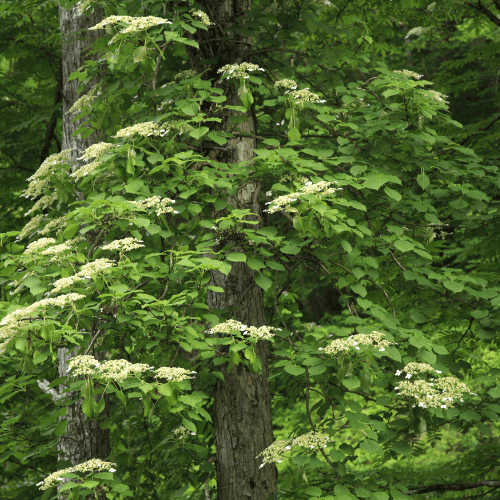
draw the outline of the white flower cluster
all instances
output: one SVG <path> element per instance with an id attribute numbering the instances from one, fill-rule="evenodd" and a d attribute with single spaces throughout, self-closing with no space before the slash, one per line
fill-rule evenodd
<path id="1" fill-rule="evenodd" d="M 327 100 L 320 100 L 319 96 L 309 91 L 309 88 L 306 88 L 298 90 L 288 90 L 285 94 L 292 96 L 295 100 L 297 104 L 306 102 L 321 103 L 325 103 Z"/>
<path id="2" fill-rule="evenodd" d="M 39 225 L 39 224 L 44 217 L 43 215 L 38 215 L 31 219 L 23 228 L 20 233 L 16 238 L 16 242 L 23 239 L 30 235 Z"/>
<path id="3" fill-rule="evenodd" d="M 127 138 L 135 135 L 139 135 L 145 137 L 152 136 L 160 136 L 166 130 L 161 126 L 154 122 L 142 122 L 129 127 L 119 130 L 113 138 L 119 138 L 123 137 Z"/>
<path id="4" fill-rule="evenodd" d="M 72 358 L 68 364 L 68 370 L 71 370 L 73 376 L 97 376 L 106 380 L 124 381 L 130 374 L 142 373 L 153 369 L 148 364 L 140 363 L 132 363 L 125 359 L 109 360 L 100 362 L 92 356 L 86 355 L 80 355 Z"/>
<path id="5" fill-rule="evenodd" d="M 453 377 L 445 377 L 438 379 L 431 379 L 431 383 L 424 380 L 416 380 L 412 381 L 406 380 L 401 381 L 399 385 L 395 389 L 400 391 L 397 395 L 410 397 L 416 400 L 415 406 L 426 408 L 441 408 L 445 409 L 454 407 L 454 401 L 458 401 L 463 402 L 462 397 L 464 393 L 475 394 L 470 391 L 466 384 Z"/>
<path id="6" fill-rule="evenodd" d="M 336 188 L 328 187 L 336 182 L 322 181 L 314 184 L 309 180 L 300 190 L 300 192 L 291 193 L 287 195 L 280 196 L 270 202 L 266 202 L 266 205 L 272 205 L 267 209 L 263 211 L 271 214 L 285 209 L 288 212 L 295 212 L 298 211 L 290 206 L 292 202 L 297 201 L 298 198 L 304 195 L 311 194 L 327 195 L 332 194 L 341 189 L 342 188 Z"/>
<path id="7" fill-rule="evenodd" d="M 248 71 L 265 71 L 264 69 L 255 64 L 245 62 L 240 64 L 226 65 L 219 69 L 217 72 L 224 75 L 228 75 L 228 78 L 242 78 L 247 79 L 249 78 Z"/>
<path id="8" fill-rule="evenodd" d="M 326 348 L 319 348 L 320 351 L 323 351 L 327 354 L 336 354 L 340 352 L 349 352 L 353 346 L 356 350 L 360 349 L 359 345 L 372 345 L 380 351 L 385 351 L 385 348 L 395 343 L 385 339 L 385 334 L 374 330 L 371 334 L 362 334 L 352 335 L 346 339 L 334 339 Z"/>
<path id="9" fill-rule="evenodd" d="M 436 2 L 433 2 L 427 6 L 427 10 L 431 12 L 433 12 L 436 6 Z"/>
<path id="10" fill-rule="evenodd" d="M 55 154 L 51 155 L 47 158 L 44 161 L 34 174 L 28 178 L 29 184 L 26 190 L 20 195 L 28 198 L 33 199 L 41 195 L 48 184 L 47 176 L 55 173 L 56 170 L 60 170 L 60 166 L 67 165 L 71 158 L 71 153 L 73 149 L 67 149 Z"/>
<path id="11" fill-rule="evenodd" d="M 41 249 L 53 244 L 57 241 L 53 238 L 42 238 L 40 239 L 35 241 L 29 244 L 26 248 L 24 252 L 24 254 L 32 254 L 36 252 Z"/>
<path id="12" fill-rule="evenodd" d="M 167 198 L 162 198 L 159 196 L 154 196 L 152 197 L 138 201 L 132 201 L 128 202 L 131 203 L 142 209 L 147 210 L 151 208 L 156 208 L 156 212 L 157 216 L 167 213 L 180 213 L 168 205 L 175 204 L 175 200 Z"/>
<path id="13" fill-rule="evenodd" d="M 281 87 L 285 89 L 291 90 L 295 90 L 297 87 L 297 83 L 294 81 L 290 79 L 282 79 L 284 80 L 279 80 L 275 82 L 274 87 Z"/>
<path id="14" fill-rule="evenodd" d="M 20 326 L 20 321 L 31 318 L 38 314 L 41 309 L 48 307 L 58 306 L 62 308 L 66 305 L 85 298 L 86 296 L 74 293 L 63 295 L 53 298 L 42 299 L 26 307 L 18 309 L 10 313 L 1 320 L 0 325 L 4 325 L 14 327 Z"/>
<path id="15" fill-rule="evenodd" d="M 80 472 L 98 472 L 106 470 L 112 472 L 117 471 L 111 467 L 117 463 L 106 462 L 99 459 L 91 459 L 86 462 L 79 464 L 75 466 L 60 470 L 49 475 L 42 481 L 36 484 L 38 485 L 40 490 L 46 490 L 57 485 L 64 480 L 61 476 L 62 474 Z"/>
<path id="16" fill-rule="evenodd" d="M 128 237 L 118 240 L 116 240 L 108 244 L 101 247 L 102 250 L 117 250 L 121 252 L 124 251 L 128 251 L 144 247 L 142 239 L 141 241 L 133 237 Z"/>
<path id="17" fill-rule="evenodd" d="M 280 331 L 282 330 L 280 328 L 265 326 L 258 327 L 245 325 L 238 321 L 232 319 L 214 326 L 208 333 L 212 335 L 217 334 L 230 334 L 234 331 L 241 331 L 243 336 L 249 336 L 258 340 L 266 340 L 271 339 L 274 335 L 273 330 Z"/>
<path id="18" fill-rule="evenodd" d="M 76 237 L 58 245 L 51 246 L 41 252 L 40 251 L 40 255 L 58 255 L 68 250 L 72 250 L 74 246 L 78 243 L 84 239 L 81 237 Z"/>
<path id="19" fill-rule="evenodd" d="M 449 104 L 449 101 L 446 101 L 446 98 L 448 98 L 448 96 L 436 91 L 432 90 L 428 90 L 427 93 L 429 93 L 431 98 L 437 101 L 442 102 Z"/>
<path id="20" fill-rule="evenodd" d="M 154 371 L 156 372 L 155 378 L 164 378 L 172 382 L 179 382 L 187 379 L 191 379 L 196 372 L 197 371 L 190 371 L 186 369 L 177 367 L 161 367 Z"/>
<path id="21" fill-rule="evenodd" d="M 200 10 L 191 10 L 190 13 L 191 15 L 196 16 L 199 18 L 200 22 L 207 26 L 208 27 L 216 24 L 211 22 L 207 14 Z"/>
<path id="22" fill-rule="evenodd" d="M 183 425 L 182 425 L 177 428 L 173 430 L 173 434 L 179 439 L 184 439 L 188 437 L 190 436 L 188 435 L 196 435 L 196 433 L 195 432 L 191 432 Z"/>
<path id="23" fill-rule="evenodd" d="M 129 16 L 117 16 L 113 15 L 106 18 L 102 21 L 88 30 L 104 29 L 106 25 L 114 25 L 118 23 L 124 23 L 128 25 L 125 29 L 121 30 L 120 33 L 134 32 L 146 29 L 150 27 L 165 24 L 172 24 L 171 22 L 165 19 L 153 16 L 136 17 L 136 18 Z"/>
<path id="24" fill-rule="evenodd" d="M 262 457 L 262 463 L 259 468 L 263 467 L 267 464 L 276 462 L 281 463 L 287 452 L 291 450 L 294 447 L 303 447 L 309 449 L 326 448 L 330 439 L 329 437 L 316 431 L 311 431 L 308 433 L 291 440 L 279 440 L 274 442 L 255 458 Z"/>
<path id="25" fill-rule="evenodd" d="M 87 93 L 78 99 L 68 111 L 68 113 L 73 114 L 79 113 L 83 108 L 87 106 L 91 106 L 100 94 L 99 89 L 101 85 L 97 84 L 92 87 Z"/>
<path id="26" fill-rule="evenodd" d="M 85 176 L 92 172 L 99 166 L 103 163 L 101 159 L 107 153 L 113 148 L 117 146 L 115 144 L 103 142 L 98 142 L 100 143 L 94 144 L 85 150 L 81 157 L 77 159 L 82 160 L 86 159 L 89 160 L 94 159 L 94 161 L 87 163 L 89 164 L 84 165 L 77 170 L 73 172 L 70 176 L 76 179 L 80 179 Z"/>
<path id="27" fill-rule="evenodd" d="M 48 234 L 53 231 L 57 230 L 56 234 L 58 234 L 67 224 L 67 220 L 66 216 L 62 216 L 60 217 L 55 219 L 47 223 L 45 227 L 40 231 L 40 235 L 44 235 Z"/>
<path id="28" fill-rule="evenodd" d="M 418 80 L 424 76 L 425 75 L 419 75 L 418 73 L 408 70 L 404 69 L 402 70 L 394 70 L 394 73 L 396 73 L 400 74 L 405 77 L 409 78 L 413 78 L 417 80 Z"/>
<path id="29" fill-rule="evenodd" d="M 113 267 L 115 264 L 115 262 L 111 260 L 104 258 L 100 258 L 102 259 L 97 259 L 88 263 L 81 267 L 80 272 L 79 270 L 78 276 L 86 277 L 90 279 L 92 274 L 97 274 L 106 269 Z"/>
<path id="30" fill-rule="evenodd" d="M 430 31 L 430 27 L 415 27 L 410 30 L 405 37 L 405 39 L 407 39 L 411 36 L 420 36 Z"/>
<path id="31" fill-rule="evenodd" d="M 43 196 L 43 197 L 38 200 L 37 201 L 30 210 L 29 210 L 23 215 L 27 216 L 33 212 L 34 212 L 38 210 L 43 210 L 51 206 L 53 202 L 57 200 L 57 193 L 51 193 L 53 194 Z"/>
<path id="32" fill-rule="evenodd" d="M 404 367 L 403 370 L 397 370 L 395 373 L 396 376 L 401 376 L 402 372 L 407 373 L 405 378 L 410 379 L 414 375 L 418 373 L 430 372 L 434 372 L 440 375 L 442 372 L 435 369 L 430 365 L 426 363 L 421 363 L 411 362 Z"/>

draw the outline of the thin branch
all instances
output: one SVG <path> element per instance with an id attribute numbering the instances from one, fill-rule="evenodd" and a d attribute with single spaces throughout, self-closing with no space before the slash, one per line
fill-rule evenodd
<path id="1" fill-rule="evenodd" d="M 478 4 L 474 4 L 469 2 L 465 2 L 465 4 L 475 9 L 483 14 L 495 24 L 500 27 L 500 19 L 485 7 L 482 5 L 480 0 L 479 0 Z"/>
<path id="2" fill-rule="evenodd" d="M 408 495 L 416 493 L 417 494 L 425 493 L 435 491 L 444 491 L 451 490 L 458 491 L 486 486 L 496 488 L 500 488 L 500 481 L 488 480 L 484 480 L 473 483 L 463 484 L 452 483 L 435 485 L 417 488 L 411 490 L 402 494 Z"/>

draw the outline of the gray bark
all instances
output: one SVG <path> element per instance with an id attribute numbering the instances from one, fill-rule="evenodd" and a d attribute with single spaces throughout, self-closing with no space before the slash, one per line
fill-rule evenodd
<path id="1" fill-rule="evenodd" d="M 260 341 L 256 350 L 263 368 L 261 374 L 254 374 L 241 364 L 228 372 L 222 368 L 225 380 L 217 382 L 214 400 L 215 416 L 217 500 L 265 500 L 276 492 L 277 473 L 274 464 L 259 468 L 261 461 L 255 457 L 273 442 L 270 389 L 268 380 L 267 341 Z M 251 0 L 205 0 L 205 11 L 217 26 L 210 29 L 208 34 L 199 30 L 200 50 L 189 50 L 190 64 L 200 72 L 207 68 L 200 64 L 201 59 L 219 58 L 217 65 L 208 69 L 207 78 L 218 78 L 217 69 L 226 64 L 237 64 L 245 62 L 250 47 L 243 43 L 251 40 L 247 37 L 226 29 L 236 23 L 235 18 L 243 16 L 251 4 Z M 215 308 L 224 311 L 236 306 L 233 318 L 250 326 L 261 326 L 265 324 L 265 310 L 262 289 L 256 285 L 253 271 L 244 263 L 234 263 L 229 276 L 213 271 L 210 284 L 223 287 L 225 294 L 208 292 L 208 304 L 211 309 Z M 228 197 L 227 202 L 238 209 L 250 209 L 255 215 L 254 220 L 260 220 L 261 211 L 258 201 L 260 186 L 259 182 L 248 182 L 240 186 L 235 196 Z M 228 141 L 229 151 L 222 160 L 231 163 L 238 163 L 252 160 L 257 141 L 250 137 L 239 137 Z M 219 86 L 224 87 L 228 105 L 241 104 L 233 80 L 224 80 Z M 249 111 L 247 120 L 239 125 L 240 131 L 255 134 L 256 126 L 254 114 Z M 223 115 L 222 123 L 216 125 L 219 130 L 227 129 L 232 112 Z M 221 39 L 223 34 L 240 43 L 211 41 L 210 37 Z"/>
<path id="2" fill-rule="evenodd" d="M 80 135 L 72 137 L 73 133 L 83 124 L 83 119 L 72 122 L 72 116 L 67 112 L 74 103 L 83 94 L 78 94 L 77 89 L 79 83 L 77 79 L 68 82 L 68 76 L 82 66 L 85 61 L 92 58 L 97 59 L 97 55 L 89 55 L 88 50 L 91 44 L 102 35 L 102 31 L 88 31 L 88 28 L 93 26 L 102 20 L 103 16 L 102 10 L 93 11 L 89 17 L 79 14 L 75 6 L 67 9 L 60 6 L 60 28 L 62 36 L 62 69 L 63 91 L 63 132 L 62 149 L 75 148 L 71 155 L 74 160 L 81 154 L 83 150 L 91 146 L 96 140 L 95 133 L 84 139 Z M 99 419 L 88 419 L 81 410 L 81 403 L 77 402 L 69 406 L 66 417 L 68 421 L 67 433 L 61 440 L 58 448 L 59 454 L 59 459 L 69 460 L 73 465 L 86 461 L 92 458 L 106 459 L 110 454 L 110 441 L 109 430 L 101 430 L 99 422 L 109 417 L 109 405 L 107 404 Z M 64 348 L 58 350 L 59 361 L 58 365 L 60 377 L 68 375 L 68 362 L 75 353 Z M 104 353 L 98 353 L 96 359 L 103 359 Z M 92 82 L 88 84 L 89 89 L 96 82 Z M 76 394 L 70 396 L 75 399 Z"/>

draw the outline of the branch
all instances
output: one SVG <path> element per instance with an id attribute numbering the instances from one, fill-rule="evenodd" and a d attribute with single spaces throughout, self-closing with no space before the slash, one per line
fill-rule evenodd
<path id="1" fill-rule="evenodd" d="M 430 492 L 435 491 L 440 491 L 453 490 L 457 491 L 487 486 L 495 488 L 500 488 L 500 481 L 488 480 L 484 480 L 473 483 L 465 484 L 450 483 L 446 484 L 435 485 L 417 488 L 411 490 L 402 494 L 408 495 L 416 493 L 418 494 Z"/>
<path id="2" fill-rule="evenodd" d="M 458 144 L 462 145 L 465 144 L 472 136 L 478 133 L 486 130 L 490 128 L 493 124 L 499 120 L 500 120 L 500 115 L 498 116 L 492 120 L 485 126 L 472 133 Z"/>
<path id="3" fill-rule="evenodd" d="M 500 27 L 500 19 L 485 7 L 481 4 L 481 0 L 479 0 L 478 4 L 474 4 L 467 2 L 465 2 L 466 4 L 482 13 L 483 14 L 487 17 L 495 24 Z"/>

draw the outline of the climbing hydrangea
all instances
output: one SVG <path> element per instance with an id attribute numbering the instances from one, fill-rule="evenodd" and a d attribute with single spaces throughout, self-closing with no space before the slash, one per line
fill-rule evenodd
<path id="1" fill-rule="evenodd" d="M 246 79 L 250 77 L 247 72 L 252 71 L 265 71 L 264 69 L 255 64 L 245 62 L 240 64 L 226 65 L 219 69 L 217 73 L 221 73 L 224 75 L 228 75 L 228 78 L 242 78 Z"/>
<path id="2" fill-rule="evenodd" d="M 13 327 L 19 326 L 21 321 L 33 317 L 39 313 L 41 309 L 48 307 L 58 306 L 62 308 L 66 305 L 85 298 L 86 296 L 75 293 L 71 293 L 66 295 L 62 295 L 54 298 L 50 298 L 42 299 L 26 307 L 15 310 L 3 318 L 0 325 L 9 325 Z"/>
<path id="3" fill-rule="evenodd" d="M 385 339 L 385 334 L 374 330 L 371 334 L 362 334 L 352 335 L 346 339 L 334 339 L 326 348 L 319 348 L 320 351 L 324 351 L 327 354 L 334 354 L 346 352 L 349 352 L 353 346 L 356 350 L 360 349 L 359 345 L 371 345 L 381 351 L 385 351 L 385 348 L 395 343 Z"/>
<path id="4" fill-rule="evenodd" d="M 51 193 L 53 194 L 43 196 L 35 203 L 31 209 L 27 211 L 24 215 L 27 216 L 33 212 L 37 211 L 38 210 L 43 210 L 51 206 L 57 199 L 57 193 Z"/>
<path id="5" fill-rule="evenodd" d="M 125 359 L 109 360 L 100 362 L 92 356 L 86 355 L 80 355 L 72 358 L 68 364 L 68 369 L 72 371 L 72 376 L 98 376 L 106 380 L 123 381 L 131 374 L 141 373 L 152 369 L 148 364 L 140 363 L 132 363 Z"/>
<path id="6" fill-rule="evenodd" d="M 231 319 L 223 323 L 214 326 L 209 332 L 212 335 L 219 333 L 226 334 L 230 334 L 236 330 L 242 332 L 242 335 L 251 337 L 259 340 L 263 339 L 266 340 L 271 339 L 274 335 L 273 330 L 280 331 L 282 330 L 280 328 L 265 326 L 258 327 L 252 326 L 248 326 L 236 320 Z"/>
<path id="7" fill-rule="evenodd" d="M 35 253 L 39 250 L 55 243 L 57 241 L 53 238 L 42 238 L 40 239 L 35 241 L 29 244 L 26 248 L 24 252 L 24 254 L 31 254 Z"/>
<path id="8" fill-rule="evenodd" d="M 194 371 L 190 371 L 186 369 L 177 367 L 161 367 L 155 371 L 155 378 L 164 378 L 172 382 L 179 382 L 187 379 L 191 379 L 196 372 Z"/>
<path id="9" fill-rule="evenodd" d="M 136 18 L 129 16 L 119 16 L 113 15 L 106 18 L 102 21 L 88 30 L 104 29 L 106 25 L 114 25 L 120 23 L 124 23 L 128 26 L 119 32 L 122 34 L 125 33 L 141 31 L 157 25 L 166 24 L 172 24 L 171 21 L 161 18 L 153 16 L 136 17 Z"/>
<path id="10" fill-rule="evenodd" d="M 109 250 L 128 251 L 144 247 L 142 239 L 141 241 L 133 237 L 130 237 L 116 240 L 108 244 L 101 247 L 101 249 L 105 250 Z"/>
<path id="11" fill-rule="evenodd" d="M 77 158 L 80 160 L 86 160 L 94 159 L 94 161 L 88 163 L 73 172 L 70 176 L 76 179 L 80 179 L 85 176 L 86 176 L 95 170 L 99 166 L 103 163 L 102 158 L 105 154 L 109 152 L 112 148 L 117 146 L 115 144 L 103 142 L 98 142 L 100 143 L 94 144 L 85 150 L 81 157 Z"/>
<path id="12" fill-rule="evenodd" d="M 173 430 L 173 434 L 179 439 L 184 439 L 188 437 L 190 436 L 188 435 L 196 435 L 196 433 L 195 432 L 191 432 L 183 425 L 182 425 L 177 428 Z"/>
<path id="13" fill-rule="evenodd" d="M 42 481 L 36 484 L 38 485 L 40 490 L 48 490 L 46 489 L 59 485 L 64 479 L 60 476 L 67 473 L 84 472 L 97 472 L 106 471 L 115 472 L 112 466 L 116 466 L 116 463 L 106 462 L 99 459 L 90 459 L 90 460 L 72 467 L 60 470 L 49 475 Z"/>
<path id="14" fill-rule="evenodd" d="M 78 99 L 68 111 L 68 113 L 73 114 L 79 113 L 83 108 L 87 106 L 91 106 L 93 103 L 102 92 L 99 89 L 101 85 L 97 84 L 90 89 L 87 93 Z"/>
<path id="15" fill-rule="evenodd" d="M 158 124 L 154 122 L 142 122 L 129 127 L 119 130 L 113 138 L 119 138 L 123 137 L 127 138 L 135 135 L 139 135 L 145 137 L 152 136 L 160 136 L 161 134 L 162 127 Z"/>
<path id="16" fill-rule="evenodd" d="M 308 102 L 319 103 L 325 103 L 327 100 L 321 100 L 317 94 L 310 92 L 308 88 L 297 90 L 289 90 L 284 94 L 287 94 L 294 98 L 297 104 Z"/>
<path id="17" fill-rule="evenodd" d="M 415 406 L 426 408 L 441 408 L 445 409 L 454 407 L 454 401 L 463 401 L 462 397 L 464 393 L 475 394 L 470 391 L 466 384 L 453 377 L 444 377 L 437 379 L 431 379 L 431 383 L 424 380 L 404 380 L 394 389 L 399 390 L 398 396 L 407 396 L 416 400 Z"/>
<path id="18" fill-rule="evenodd" d="M 409 78 L 413 78 L 417 80 L 418 80 L 424 76 L 425 75 L 419 75 L 418 73 L 408 70 L 404 69 L 402 70 L 394 70 L 394 73 L 396 73 L 400 74 L 405 77 Z"/>
<path id="19" fill-rule="evenodd" d="M 315 184 L 309 181 L 300 189 L 300 192 L 291 193 L 287 195 L 280 196 L 270 202 L 267 202 L 266 205 L 272 205 L 264 211 L 272 214 L 279 211 L 284 210 L 288 212 L 296 212 L 297 210 L 291 207 L 291 203 L 295 201 L 300 197 L 307 194 L 315 194 L 324 195 L 333 194 L 341 188 L 328 187 L 335 183 L 333 182 L 325 181 L 321 181 Z"/>
<path id="20" fill-rule="evenodd" d="M 47 158 L 44 161 L 33 175 L 26 180 L 30 182 L 27 188 L 21 195 L 27 198 L 33 199 L 41 195 L 48 184 L 47 176 L 54 173 L 64 167 L 69 168 L 69 162 L 71 159 L 71 153 L 73 148 L 64 150 L 59 153 L 51 155 Z"/>
<path id="21" fill-rule="evenodd" d="M 20 233 L 16 238 L 16 241 L 22 240 L 28 236 L 38 228 L 39 224 L 44 217 L 43 215 L 38 215 L 30 220 L 23 228 Z"/>
<path id="22" fill-rule="evenodd" d="M 208 27 L 214 24 L 216 24 L 211 22 L 207 14 L 200 10 L 192 10 L 190 11 L 191 15 L 196 16 L 198 17 L 201 23 Z"/>
<path id="23" fill-rule="evenodd" d="M 151 208 L 155 208 L 157 216 L 167 213 L 180 213 L 173 209 L 170 205 L 175 203 L 175 200 L 167 198 L 162 198 L 159 196 L 154 196 L 152 197 L 138 201 L 129 201 L 133 204 L 142 209 L 147 210 Z"/>
<path id="24" fill-rule="evenodd" d="M 40 231 L 40 235 L 44 235 L 48 234 L 53 231 L 57 231 L 56 234 L 58 234 L 67 224 L 67 220 L 66 216 L 61 216 L 61 217 L 54 219 L 47 223 L 45 227 Z"/>
<path id="25" fill-rule="evenodd" d="M 407 39 L 411 36 L 417 36 L 417 37 L 430 31 L 430 27 L 415 27 L 410 30 L 405 37 L 405 39 Z"/>
<path id="26" fill-rule="evenodd" d="M 285 89 L 291 90 L 295 90 L 297 87 L 297 83 L 294 81 L 290 79 L 282 79 L 284 80 L 279 80 L 275 82 L 274 87 L 281 87 Z"/>
<path id="27" fill-rule="evenodd" d="M 309 449 L 315 449 L 326 448 L 330 439 L 329 437 L 317 431 L 310 431 L 309 433 L 299 436 L 295 439 L 283 440 L 279 440 L 274 442 L 255 458 L 262 457 L 262 463 L 259 468 L 263 467 L 267 464 L 276 462 L 281 463 L 287 453 L 294 447 L 303 447 Z"/>

